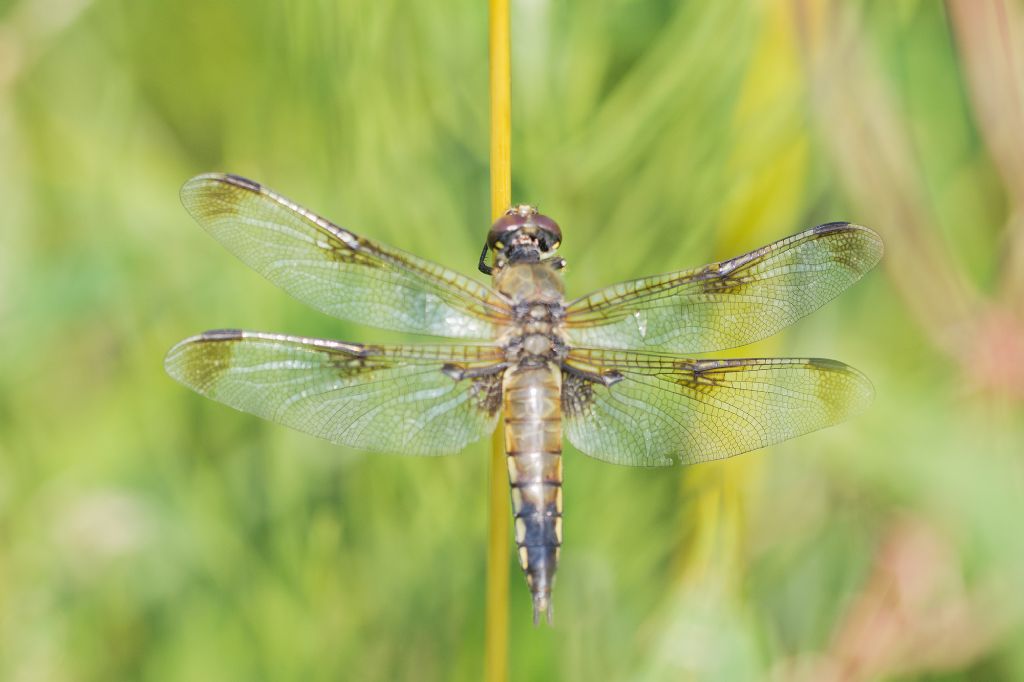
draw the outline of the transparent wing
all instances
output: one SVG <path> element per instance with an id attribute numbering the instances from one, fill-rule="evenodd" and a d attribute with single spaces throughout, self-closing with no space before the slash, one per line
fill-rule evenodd
<path id="1" fill-rule="evenodd" d="M 333 341 L 233 330 L 219 330 L 186 339 L 170 350 L 164 362 L 170 376 L 201 394 L 225 404 L 327 440 L 358 449 L 414 455 L 455 454 L 467 444 L 493 432 L 501 404 L 502 352 L 491 346 L 367 346 Z"/>
<path id="2" fill-rule="evenodd" d="M 480 339 L 493 339 L 495 319 L 507 319 L 507 306 L 497 293 L 470 279 L 441 266 L 360 237 L 316 215 L 252 181 L 234 175 L 206 174 L 187 181 L 181 191 L 181 202 L 198 223 L 241 260 L 293 296 L 330 315 L 375 327 L 438 336 Z"/>
<path id="3" fill-rule="evenodd" d="M 837 361 L 821 359 L 745 359 L 695 360 L 660 355 L 598 350 L 574 349 L 564 364 L 562 401 L 566 436 L 573 445 L 590 456 L 613 463 L 637 466 L 661 466 L 695 463 L 721 459 L 763 447 L 838 423 L 866 408 L 874 393 L 869 380 L 856 370 Z"/>
<path id="4" fill-rule="evenodd" d="M 620 283 L 576 300 L 568 305 L 564 329 L 571 345 L 584 347 L 623 348 L 675 353 L 699 353 L 738 347 L 769 336 L 835 298 L 878 262 L 884 249 L 880 237 L 870 229 L 846 223 L 834 223 L 819 226 L 735 258 L 696 269 Z"/>

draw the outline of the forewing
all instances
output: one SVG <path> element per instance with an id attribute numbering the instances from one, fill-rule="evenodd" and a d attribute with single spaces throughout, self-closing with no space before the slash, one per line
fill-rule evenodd
<path id="1" fill-rule="evenodd" d="M 768 337 L 839 295 L 879 261 L 883 248 L 880 237 L 870 229 L 846 223 L 834 223 L 819 226 L 735 258 L 696 269 L 620 283 L 576 300 L 568 305 L 564 330 L 571 345 L 583 347 L 625 348 L 674 353 L 701 353 L 741 346 Z"/>
<path id="2" fill-rule="evenodd" d="M 167 355 L 164 366 L 173 378 L 203 395 L 233 407 L 341 445 L 359 449 L 413 455 L 451 454 L 493 431 L 501 404 L 502 352 L 494 346 L 367 346 L 324 340 L 234 330 L 210 331 L 177 344 Z M 477 370 L 473 377 L 459 378 L 463 371 Z"/>
<path id="3" fill-rule="evenodd" d="M 234 175 L 206 174 L 187 181 L 180 192 L 184 206 L 200 225 L 240 259 L 293 296 L 329 315 L 376 327 L 429 335 L 478 339 L 493 339 L 495 320 L 507 318 L 507 307 L 500 296 L 481 284 L 441 266 L 356 235 L 316 215 L 252 181 Z"/>
<path id="4" fill-rule="evenodd" d="M 613 463 L 637 466 L 661 466 L 695 463 L 721 459 L 763 447 L 838 423 L 866 408 L 874 393 L 869 380 L 855 369 L 836 361 L 821 359 L 749 359 L 695 360 L 650 354 L 575 349 L 564 364 L 562 401 L 566 435 L 571 443 L 587 455 Z"/>

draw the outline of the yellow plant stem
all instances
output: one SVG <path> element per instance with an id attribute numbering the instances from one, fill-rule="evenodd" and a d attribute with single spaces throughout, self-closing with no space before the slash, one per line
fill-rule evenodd
<path id="1" fill-rule="evenodd" d="M 489 533 L 487 565 L 485 639 L 485 679 L 489 682 L 503 682 L 508 676 L 509 497 L 503 433 L 503 426 L 500 422 L 491 440 L 491 461 L 489 477 Z M 490 155 L 491 203 L 492 220 L 502 214 L 511 204 L 511 166 L 510 162 L 511 120 L 510 23 L 508 0 L 489 0 L 489 9 Z"/>

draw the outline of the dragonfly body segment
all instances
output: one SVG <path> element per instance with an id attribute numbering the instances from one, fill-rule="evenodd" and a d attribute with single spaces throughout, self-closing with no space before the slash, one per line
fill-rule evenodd
<path id="1" fill-rule="evenodd" d="M 511 262 L 493 270 L 495 288 L 512 303 L 513 319 L 503 338 L 509 366 L 505 371 L 503 388 L 504 394 L 505 440 L 518 557 L 532 593 L 535 623 L 543 613 L 551 621 L 551 594 L 562 541 L 562 466 L 561 363 L 565 350 L 560 328 L 564 307 L 564 291 L 561 276 L 548 262 Z"/>
<path id="2" fill-rule="evenodd" d="M 620 283 L 567 302 L 564 295 L 559 225 L 529 206 L 513 206 L 493 224 L 485 242 L 494 264 L 479 267 L 493 277 L 493 287 L 342 228 L 254 182 L 234 175 L 209 174 L 190 179 L 181 190 L 182 202 L 198 223 L 235 255 L 293 296 L 329 315 L 366 325 L 453 340 L 441 344 L 372 345 L 241 330 L 213 330 L 186 339 L 169 350 L 164 366 L 172 377 L 201 394 L 233 407 L 348 447 L 409 455 L 449 455 L 492 432 L 502 414 L 518 556 L 533 596 L 534 619 L 552 616 L 551 597 L 562 540 L 562 434 L 583 454 L 609 462 L 634 466 L 685 465 L 731 457 L 838 423 L 863 410 L 872 400 L 872 385 L 862 373 L 840 362 L 814 358 L 695 359 L 690 355 L 734 348 L 771 335 L 828 302 L 863 276 L 882 256 L 882 242 L 872 230 L 843 222 L 821 225 L 730 259 L 696 268 Z"/>
<path id="3" fill-rule="evenodd" d="M 507 370 L 504 383 L 505 442 L 518 558 L 532 593 L 535 622 L 544 613 L 551 620 L 551 594 L 562 540 L 562 424 L 560 403 L 561 389 L 561 371 L 553 362 L 537 366 L 525 365 Z"/>

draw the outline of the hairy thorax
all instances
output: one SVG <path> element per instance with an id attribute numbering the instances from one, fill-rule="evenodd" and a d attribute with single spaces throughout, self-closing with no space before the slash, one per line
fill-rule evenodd
<path id="1" fill-rule="evenodd" d="M 547 263 L 518 263 L 507 265 L 494 275 L 497 289 L 512 301 L 512 321 L 501 340 L 506 349 L 506 360 L 513 365 L 534 366 L 560 360 L 566 355 L 566 348 L 560 328 L 564 317 L 564 286 L 560 274 Z"/>

